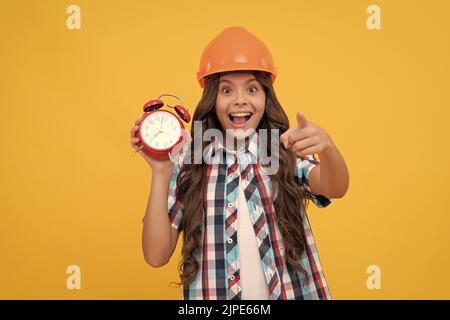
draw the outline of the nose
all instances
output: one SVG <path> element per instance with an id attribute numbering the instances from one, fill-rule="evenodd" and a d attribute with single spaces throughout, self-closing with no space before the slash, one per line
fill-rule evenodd
<path id="1" fill-rule="evenodd" d="M 247 101 L 245 96 L 244 93 L 241 92 L 241 90 L 238 90 L 236 94 L 236 98 L 234 102 L 235 107 L 236 106 L 240 105 L 243 106 L 247 105 Z"/>

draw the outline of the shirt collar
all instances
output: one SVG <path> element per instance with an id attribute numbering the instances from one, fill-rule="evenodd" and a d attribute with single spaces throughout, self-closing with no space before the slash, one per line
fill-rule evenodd
<path id="1" fill-rule="evenodd" d="M 240 144 L 240 148 L 237 150 L 232 150 L 228 148 L 225 148 L 221 139 L 217 139 L 214 135 L 211 142 L 207 147 L 207 151 L 205 155 L 209 161 L 209 163 L 213 163 L 213 160 L 216 155 L 220 155 L 228 157 L 224 160 L 231 159 L 232 162 L 234 162 L 234 156 L 238 157 L 238 160 L 242 162 L 251 161 L 256 161 L 258 158 L 258 132 L 253 132 L 248 136 L 244 138 L 244 143 Z M 223 153 L 219 152 L 222 151 Z"/>

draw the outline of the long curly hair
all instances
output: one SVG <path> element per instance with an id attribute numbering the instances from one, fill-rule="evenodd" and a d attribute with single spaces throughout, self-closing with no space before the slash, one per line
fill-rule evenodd
<path id="1" fill-rule="evenodd" d="M 285 247 L 286 262 L 296 270 L 307 276 L 306 272 L 298 262 L 299 258 L 304 254 L 306 241 L 304 229 L 305 210 L 312 196 L 296 179 L 294 174 L 298 157 L 291 149 L 279 148 L 279 169 L 277 173 L 270 176 L 272 187 L 271 199 L 274 207 L 275 220 L 282 235 Z M 202 246 L 202 233 L 201 228 L 206 211 L 205 187 L 207 167 L 206 163 L 194 164 L 194 144 L 192 143 L 188 154 L 191 158 L 190 164 L 183 163 L 177 178 L 176 196 L 183 210 L 183 216 L 180 229 L 183 233 L 182 257 L 178 267 L 181 282 L 174 284 L 186 286 L 194 280 L 199 268 L 199 263 L 194 256 L 194 252 Z M 247 71 L 253 74 L 264 89 L 266 96 L 265 112 L 257 129 L 279 129 L 280 134 L 289 129 L 289 122 L 288 117 L 277 99 L 270 74 L 260 71 Z M 214 128 L 223 130 L 216 116 L 215 105 L 219 86 L 220 72 L 205 78 L 205 84 L 203 93 L 193 115 L 193 121 L 202 121 L 203 130 Z M 191 128 L 191 140 L 195 137 L 194 126 Z M 202 152 L 207 146 L 208 142 L 202 141 Z M 271 145 L 269 140 L 267 148 Z M 271 154 L 268 149 L 266 154 Z"/>

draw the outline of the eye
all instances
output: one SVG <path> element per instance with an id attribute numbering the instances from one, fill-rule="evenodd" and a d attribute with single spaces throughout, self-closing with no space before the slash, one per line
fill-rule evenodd
<path id="1" fill-rule="evenodd" d="M 249 89 L 251 93 L 256 93 L 257 89 L 257 87 L 252 87 L 250 88 Z M 251 91 L 251 89 L 254 89 L 254 91 Z"/>
<path id="2" fill-rule="evenodd" d="M 226 87 L 223 87 L 221 91 L 223 92 L 221 93 L 227 93 L 231 92 L 230 88 Z M 224 92 L 224 90 L 228 90 L 228 92 Z"/>

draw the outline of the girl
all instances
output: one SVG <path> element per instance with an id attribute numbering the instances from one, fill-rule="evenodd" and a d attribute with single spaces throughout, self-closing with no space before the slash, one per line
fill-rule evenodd
<path id="1" fill-rule="evenodd" d="M 226 29 L 209 44 L 202 55 L 198 80 L 204 91 L 193 116 L 193 122 L 200 121 L 203 130 L 216 128 L 244 142 L 240 148 L 216 138 L 201 144 L 205 162 L 199 164 L 194 161 L 194 142 L 182 151 L 175 162 L 155 160 L 141 153 L 152 169 L 151 190 L 143 222 L 142 245 L 145 259 L 153 268 L 167 264 L 176 247 L 179 233 L 183 231 L 182 259 L 179 268 L 184 299 L 331 299 L 305 209 L 310 199 L 319 209 L 328 206 L 333 198 L 342 198 L 348 187 L 348 174 L 345 162 L 326 131 L 308 120 L 301 113 L 297 113 L 297 124 L 290 129 L 287 116 L 277 99 L 273 86 L 276 73 L 269 50 L 260 40 L 243 28 L 233 27 Z M 277 149 L 279 164 L 276 174 L 268 175 L 258 161 L 261 148 L 271 154 L 271 142 L 264 146 L 258 145 L 259 129 L 279 130 L 282 147 Z M 254 134 L 240 136 L 235 134 L 238 129 L 256 129 Z M 137 140 L 134 136 L 137 126 L 131 129 L 131 145 L 137 150 Z M 192 125 L 191 138 L 195 139 L 198 126 Z M 317 153 L 320 157 L 320 163 L 313 155 Z M 222 161 L 210 161 L 218 156 Z M 223 161 L 226 157 L 233 161 Z"/>

